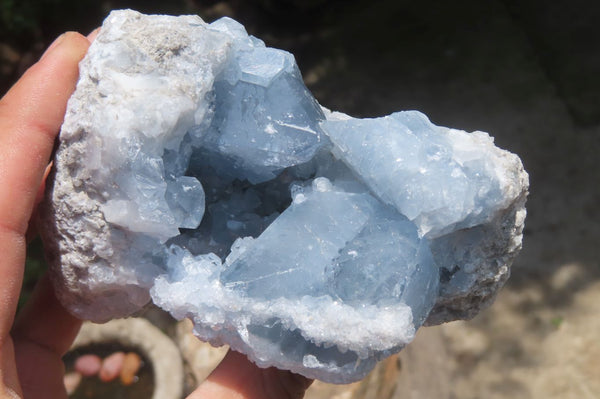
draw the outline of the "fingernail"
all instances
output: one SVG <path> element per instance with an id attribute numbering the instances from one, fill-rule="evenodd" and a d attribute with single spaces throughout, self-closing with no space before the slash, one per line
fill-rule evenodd
<path id="1" fill-rule="evenodd" d="M 44 59 L 47 55 L 63 41 L 64 41 L 65 35 L 65 33 L 63 33 L 49 46 L 43 54 L 40 60 Z"/>

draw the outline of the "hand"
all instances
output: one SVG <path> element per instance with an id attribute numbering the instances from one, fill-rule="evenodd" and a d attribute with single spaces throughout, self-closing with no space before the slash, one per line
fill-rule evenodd
<path id="1" fill-rule="evenodd" d="M 74 90 L 78 75 L 78 62 L 82 59 L 95 35 L 86 37 L 71 31 L 59 37 L 36 64 L 31 67 L 0 101 L 0 398 L 67 398 L 63 383 L 64 367 L 61 358 L 69 348 L 79 329 L 81 322 L 66 311 L 57 300 L 47 277 L 42 278 L 29 301 L 15 320 L 15 316 L 25 265 L 27 237 L 32 235 L 34 228 L 30 223 L 34 209 L 42 197 L 50 156 L 65 113 L 67 100 Z M 302 398 L 311 381 L 289 372 L 275 369 L 260 369 L 241 354 L 231 351 L 213 373 L 190 395 L 189 399 L 271 399 Z"/>

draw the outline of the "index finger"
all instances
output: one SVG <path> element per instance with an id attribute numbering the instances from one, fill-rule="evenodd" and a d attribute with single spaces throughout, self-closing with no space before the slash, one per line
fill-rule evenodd
<path id="1" fill-rule="evenodd" d="M 83 35 L 71 32 L 63 35 L 53 43 L 38 63 L 31 67 L 0 101 L 0 284 L 0 342 L 8 333 L 13 319 L 21 283 L 25 258 L 25 235 L 38 188 L 40 184 L 65 112 L 67 100 L 73 91 L 78 77 L 78 63 L 84 56 L 90 43 Z"/>
<path id="2" fill-rule="evenodd" d="M 26 231 L 34 199 L 52 150 L 55 138 L 63 121 L 67 101 L 74 89 L 78 76 L 78 63 L 84 55 L 89 45 L 89 41 L 84 36 L 70 31 L 58 38 L 38 63 L 31 67 L 0 101 L 0 188 L 0 225 L 7 229 L 11 229 L 21 233 Z"/>

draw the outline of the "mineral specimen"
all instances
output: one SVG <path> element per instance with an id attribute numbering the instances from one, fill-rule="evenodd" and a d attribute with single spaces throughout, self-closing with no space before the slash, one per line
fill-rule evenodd
<path id="1" fill-rule="evenodd" d="M 435 126 L 422 114 L 413 110 L 375 119 L 357 119 L 321 108 L 306 88 L 291 53 L 271 48 L 248 34 L 240 24 L 226 17 L 208 25 L 196 16 L 146 16 L 129 10 L 112 12 L 80 66 L 80 80 L 68 106 L 55 159 L 54 177 L 43 208 L 44 238 L 56 291 L 63 304 L 78 317 L 99 321 L 131 315 L 151 300 L 178 318 L 192 318 L 197 336 L 216 345 L 226 344 L 245 353 L 260 366 L 276 366 L 330 382 L 343 383 L 359 380 L 382 358 L 402 349 L 421 325 L 471 317 L 491 301 L 508 276 L 510 266 L 521 245 L 528 180 L 518 157 L 493 145 L 493 138 L 482 132 L 471 133 Z"/>

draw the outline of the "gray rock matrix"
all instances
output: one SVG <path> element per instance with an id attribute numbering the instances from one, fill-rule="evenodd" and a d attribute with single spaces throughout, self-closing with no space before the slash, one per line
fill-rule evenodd
<path id="1" fill-rule="evenodd" d="M 177 318 L 192 318 L 196 336 L 215 345 L 229 344 L 262 367 L 275 366 L 329 382 L 348 383 L 364 377 L 379 360 L 402 349 L 420 326 L 472 317 L 491 302 L 510 274 L 510 267 L 521 246 L 529 178 L 517 156 L 496 147 L 488 133 L 463 131 L 437 126 L 417 111 L 406 111 L 375 119 L 358 119 L 320 107 L 305 86 L 292 54 L 265 46 L 261 40 L 248 35 L 242 25 L 226 17 L 208 25 L 196 16 L 146 16 L 130 10 L 112 11 L 80 66 L 80 79 L 68 105 L 41 218 L 44 243 L 57 295 L 66 308 L 78 317 L 99 322 L 134 314 L 151 300 Z"/>

